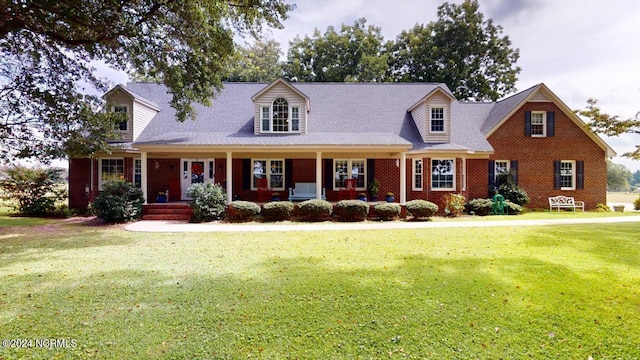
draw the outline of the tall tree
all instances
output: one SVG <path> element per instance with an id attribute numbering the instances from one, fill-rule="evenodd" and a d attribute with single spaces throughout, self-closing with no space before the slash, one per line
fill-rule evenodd
<path id="1" fill-rule="evenodd" d="M 625 133 L 631 133 L 640 134 L 640 112 L 636 114 L 635 118 L 630 118 L 624 119 L 619 116 L 613 116 L 602 112 L 599 106 L 597 106 L 597 100 L 592 98 L 588 99 L 586 108 L 575 112 L 589 119 L 589 123 L 588 124 L 594 132 L 610 136 L 618 136 Z M 622 156 L 628 157 L 633 159 L 640 160 L 640 146 L 637 146 L 635 151 L 623 154 Z"/>
<path id="2" fill-rule="evenodd" d="M 607 162 L 607 189 L 610 191 L 626 191 L 630 189 L 629 179 L 633 177 L 631 171 L 625 166 L 620 164 L 616 164 L 609 160 Z"/>
<path id="3" fill-rule="evenodd" d="M 227 73 L 224 77 L 224 81 L 241 82 L 272 82 L 283 76 L 282 64 L 280 58 L 282 52 L 280 44 L 274 40 L 258 40 L 251 44 L 237 47 L 232 59 L 229 64 L 229 68 Z"/>
<path id="4" fill-rule="evenodd" d="M 339 32 L 332 26 L 328 27 L 323 35 L 316 28 L 312 37 L 306 36 L 301 39 L 298 35 L 290 42 L 287 57 L 287 62 L 284 67 L 285 77 L 293 81 L 317 82 L 374 81 L 382 81 L 386 70 L 388 57 L 381 32 L 381 28 L 373 26 L 366 26 L 366 18 L 360 18 L 351 26 L 343 24 Z"/>
<path id="5" fill-rule="evenodd" d="M 491 19 L 485 21 L 477 0 L 466 0 L 460 4 L 445 3 L 438 7 L 438 20 L 427 25 L 416 25 L 413 29 L 402 32 L 397 38 L 394 46 L 391 50 L 393 57 L 390 63 L 389 76 L 396 81 L 417 81 L 440 82 L 447 84 L 457 98 L 473 100 L 496 100 L 514 91 L 517 75 L 522 70 L 514 64 L 519 60 L 519 49 L 511 49 L 511 42 L 508 36 L 501 36 L 502 28 L 493 24 Z"/>
<path id="6" fill-rule="evenodd" d="M 86 95 L 81 86 L 103 92 L 107 89 L 107 81 L 96 77 L 91 66 L 93 61 L 100 60 L 117 69 L 127 70 L 162 80 L 173 97 L 171 104 L 177 111 L 178 120 L 194 117 L 192 102 L 207 104 L 221 85 L 221 73 L 232 53 L 234 32 L 257 35 L 264 26 L 280 27 L 292 7 L 283 0 L 212 0 L 190 1 L 145 0 L 95 1 L 60 0 L 56 1 L 8 0 L 0 8 L 0 146 L 2 159 L 33 156 L 52 157 L 96 151 L 106 147 L 104 129 L 111 128 L 121 120 L 116 116 L 101 114 L 97 111 L 103 104 L 98 97 Z"/>

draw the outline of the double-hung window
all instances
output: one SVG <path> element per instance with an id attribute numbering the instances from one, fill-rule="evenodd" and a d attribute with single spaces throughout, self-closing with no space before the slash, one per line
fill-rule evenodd
<path id="1" fill-rule="evenodd" d="M 569 161 L 571 160 L 565 161 L 564 160 L 560 162 L 560 180 L 561 190 L 575 190 L 576 188 L 575 165 L 575 161 Z"/>
<path id="2" fill-rule="evenodd" d="M 285 98 L 276 98 L 270 106 L 265 106 L 261 107 L 261 131 L 266 132 L 279 133 L 296 132 L 300 132 L 300 108 L 296 106 L 291 106 Z"/>
<path id="3" fill-rule="evenodd" d="M 356 188 L 360 190 L 366 189 L 366 159 L 336 159 L 334 162 L 334 189 L 344 188 L 346 184 L 346 179 L 351 178 L 356 179 Z"/>
<path id="4" fill-rule="evenodd" d="M 134 159 L 134 184 L 137 188 L 141 188 L 142 181 L 141 174 L 141 168 L 142 163 L 141 159 Z"/>
<path id="5" fill-rule="evenodd" d="M 455 190 L 455 163 L 454 159 L 432 159 L 431 164 L 431 186 L 432 190 Z"/>
<path id="6" fill-rule="evenodd" d="M 284 159 L 253 159 L 252 161 L 253 167 L 252 186 L 253 190 L 257 189 L 257 179 L 266 178 L 269 189 L 280 190 L 284 190 L 285 185 L 284 182 Z"/>
<path id="7" fill-rule="evenodd" d="M 104 183 L 108 181 L 125 181 L 124 162 L 124 158 L 100 158 L 99 177 L 99 190 L 101 190 Z"/>
<path id="8" fill-rule="evenodd" d="M 423 160 L 421 159 L 413 159 L 413 181 L 412 190 L 417 191 L 421 191 L 423 188 Z"/>
<path id="9" fill-rule="evenodd" d="M 444 108 L 442 107 L 432 107 L 431 110 L 431 119 L 430 124 L 431 132 L 443 132 L 445 131 L 445 127 Z"/>
<path id="10" fill-rule="evenodd" d="M 507 181 L 510 169 L 510 161 L 504 160 L 495 160 L 494 169 L 494 183 L 498 186 L 506 182 Z"/>
<path id="11" fill-rule="evenodd" d="M 546 137 L 546 113 L 542 111 L 532 111 L 531 114 L 531 137 Z"/>
<path id="12" fill-rule="evenodd" d="M 127 119 L 122 121 L 117 125 L 116 124 L 116 129 L 124 132 L 128 131 L 128 111 L 128 107 L 125 105 L 116 105 L 112 108 L 114 113 L 119 113 L 124 114 L 127 118 Z"/>

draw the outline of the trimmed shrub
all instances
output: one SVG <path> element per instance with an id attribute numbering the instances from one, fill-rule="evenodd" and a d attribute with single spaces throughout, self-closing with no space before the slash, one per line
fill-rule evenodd
<path id="1" fill-rule="evenodd" d="M 95 215 L 108 223 L 120 223 L 140 219 L 142 215 L 142 207 L 144 200 L 142 191 L 131 184 L 123 181 L 108 181 L 103 184 L 103 189 L 96 197 L 93 203 L 92 208 Z"/>
<path id="2" fill-rule="evenodd" d="M 333 208 L 332 204 L 328 201 L 315 199 L 311 199 L 300 203 L 298 206 L 298 212 L 301 218 L 308 221 L 320 221 L 328 219 L 331 215 Z"/>
<path id="3" fill-rule="evenodd" d="M 505 200 L 508 200 L 518 205 L 523 206 L 529 202 L 529 197 L 525 190 L 521 188 L 517 185 L 509 182 L 504 184 L 500 185 L 497 190 L 500 194 L 504 196 Z"/>
<path id="4" fill-rule="evenodd" d="M 240 222 L 251 221 L 261 212 L 260 206 L 252 202 L 246 201 L 234 201 L 227 207 L 226 219 L 230 221 Z"/>
<path id="5" fill-rule="evenodd" d="M 206 222 L 223 219 L 226 208 L 226 192 L 219 184 L 201 183 L 197 183 L 191 185 L 187 191 L 187 195 L 192 199 L 189 203 L 189 206 L 193 209 L 192 222 Z"/>
<path id="6" fill-rule="evenodd" d="M 635 200 L 633 204 L 634 204 L 634 209 L 636 210 L 640 210 L 640 196 L 639 198 Z"/>
<path id="7" fill-rule="evenodd" d="M 524 211 L 524 207 L 514 203 L 508 200 L 505 200 L 504 204 L 505 206 L 505 210 L 507 210 L 509 216 L 510 215 L 517 215 L 523 212 Z"/>
<path id="8" fill-rule="evenodd" d="M 374 205 L 374 209 L 377 215 L 380 220 L 387 221 L 392 220 L 400 216 L 401 208 L 400 204 L 394 203 L 382 203 Z"/>
<path id="9" fill-rule="evenodd" d="M 492 199 L 479 198 L 470 200 L 465 206 L 465 212 L 472 215 L 485 216 L 490 215 L 491 213 L 493 203 Z"/>
<path id="10" fill-rule="evenodd" d="M 364 221 L 368 214 L 369 210 L 369 206 L 367 203 L 360 200 L 342 200 L 337 203 L 335 207 L 335 213 L 338 217 L 340 221 Z"/>
<path id="11" fill-rule="evenodd" d="M 595 212 L 610 212 L 612 211 L 610 207 L 604 204 L 600 203 L 598 203 L 595 207 Z"/>
<path id="12" fill-rule="evenodd" d="M 270 202 L 263 205 L 261 214 L 265 221 L 281 221 L 290 219 L 294 211 L 294 205 L 292 202 L 284 201 L 273 201 L 275 202 Z"/>
<path id="13" fill-rule="evenodd" d="M 424 200 L 412 200 L 406 203 L 407 213 L 412 216 L 416 219 L 427 219 L 429 218 L 438 212 L 438 205 L 434 203 Z"/>
<path id="14" fill-rule="evenodd" d="M 61 175 L 63 169 L 57 168 L 32 168 L 21 166 L 14 166 L 6 169 L 7 179 L 0 180 L 0 199 L 7 200 L 16 205 L 12 206 L 23 215 L 39 216 L 63 214 L 63 212 L 57 211 L 56 203 L 66 199 L 66 192 Z"/>
<path id="15" fill-rule="evenodd" d="M 447 194 L 442 197 L 445 203 L 445 207 L 444 211 L 445 215 L 455 217 L 460 215 L 464 211 L 465 205 L 465 199 L 463 195 L 459 194 Z"/>

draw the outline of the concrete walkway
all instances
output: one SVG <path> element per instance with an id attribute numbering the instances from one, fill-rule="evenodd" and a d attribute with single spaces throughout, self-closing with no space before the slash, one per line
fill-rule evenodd
<path id="1" fill-rule="evenodd" d="M 240 223 L 236 224 L 219 222 L 192 224 L 184 221 L 139 221 L 128 225 L 124 228 L 129 231 L 144 232 L 173 233 L 202 232 L 254 232 L 277 231 L 283 232 L 288 231 L 319 231 L 354 230 L 401 229 L 455 228 L 466 227 L 536 226 L 568 224 L 591 224 L 640 222 L 640 214 L 631 216 L 595 218 L 572 218 L 535 220 L 519 220 L 515 219 L 505 220 L 498 220 L 494 217 L 488 218 L 475 218 L 469 221 L 451 220 L 440 220 L 421 222 L 407 222 L 403 221 L 383 222 L 372 221 L 348 223 L 335 222 L 305 223 L 284 222 L 280 223 Z"/>

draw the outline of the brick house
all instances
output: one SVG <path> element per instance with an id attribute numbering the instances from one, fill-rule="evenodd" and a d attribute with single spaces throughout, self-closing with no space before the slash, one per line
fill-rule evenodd
<path id="1" fill-rule="evenodd" d="M 208 108 L 196 104 L 197 120 L 178 122 L 169 104 L 171 97 L 164 86 L 146 83 L 120 84 L 104 95 L 110 111 L 126 112 L 129 120 L 119 125 L 123 136 L 111 154 L 97 154 L 91 158 L 70 158 L 69 207 L 83 210 L 108 179 L 125 179 L 141 187 L 149 203 L 156 202 L 156 193 L 168 191 L 170 201 L 187 200 L 186 190 L 194 182 L 218 182 L 226 188 L 228 199 L 257 200 L 258 179 L 267 179 L 268 187 L 287 200 L 289 188 L 295 188 L 296 183 L 314 183 L 319 198 L 324 191 L 328 200 L 335 201 L 349 179 L 355 179 L 357 192 L 363 192 L 374 178 L 380 181 L 380 197 L 391 191 L 400 204 L 413 199 L 425 199 L 441 205 L 443 194 L 458 193 L 469 199 L 487 197 L 498 175 L 509 171 L 531 199 L 530 208 L 545 208 L 548 197 L 563 194 L 584 201 L 588 210 L 606 201 L 606 159 L 615 155 L 614 151 L 596 135 L 543 83 L 495 103 L 457 101 L 445 84 L 423 83 L 370 84 L 336 83 L 294 83 L 278 80 L 270 84 L 248 83 L 226 83 Z"/>

